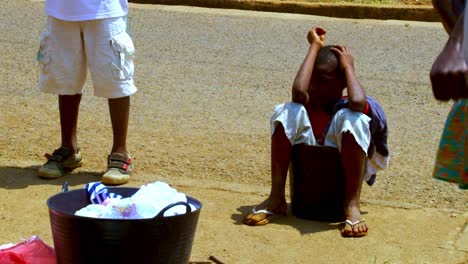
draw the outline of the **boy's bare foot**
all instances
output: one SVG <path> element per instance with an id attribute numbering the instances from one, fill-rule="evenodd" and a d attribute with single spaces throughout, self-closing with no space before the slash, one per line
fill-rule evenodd
<path id="1" fill-rule="evenodd" d="M 359 208 L 354 207 L 347 209 L 345 213 L 346 219 L 341 234 L 344 237 L 361 237 L 366 236 L 368 232 L 368 228 L 365 222 L 360 213 Z"/>
<path id="2" fill-rule="evenodd" d="M 252 213 L 250 213 L 244 216 L 243 223 L 247 225 L 257 226 L 262 225 L 266 225 L 275 218 L 279 216 L 285 216 L 287 213 L 287 204 L 284 198 L 282 199 L 271 199 L 270 197 L 252 209 Z"/>

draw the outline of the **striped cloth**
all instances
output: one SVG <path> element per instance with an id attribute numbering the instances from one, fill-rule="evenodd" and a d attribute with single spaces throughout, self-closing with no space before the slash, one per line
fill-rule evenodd
<path id="1" fill-rule="evenodd" d="M 92 204 L 103 204 L 106 199 L 110 198 L 114 198 L 121 199 L 122 197 L 123 196 L 113 193 L 109 193 L 108 190 L 105 185 L 99 182 L 92 182 L 85 185 L 85 188 L 87 192 L 88 196 L 89 199 Z"/>

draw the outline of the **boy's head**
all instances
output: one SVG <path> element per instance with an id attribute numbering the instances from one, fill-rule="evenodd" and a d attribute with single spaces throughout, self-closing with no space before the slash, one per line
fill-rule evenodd
<path id="1" fill-rule="evenodd" d="M 323 74 L 331 78 L 332 78 L 339 75 L 340 71 L 339 64 L 339 60 L 335 53 L 330 49 L 334 46 L 329 45 L 321 48 L 319 51 L 315 62 L 314 73 Z"/>
<path id="2" fill-rule="evenodd" d="M 345 77 L 340 68 L 339 59 L 331 49 L 334 46 L 324 46 L 319 51 L 316 58 L 310 84 L 309 90 L 317 99 L 325 101 L 333 101 L 338 100 L 341 98 L 343 90 L 346 86 L 346 82 Z"/>

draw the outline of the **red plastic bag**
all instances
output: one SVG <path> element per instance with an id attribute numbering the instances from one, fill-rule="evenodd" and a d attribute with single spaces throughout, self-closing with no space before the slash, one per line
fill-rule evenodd
<path id="1" fill-rule="evenodd" d="M 55 252 L 53 248 L 44 243 L 40 238 L 36 236 L 32 236 L 32 237 L 22 242 L 12 246 L 0 250 L 0 264 L 56 264 Z"/>

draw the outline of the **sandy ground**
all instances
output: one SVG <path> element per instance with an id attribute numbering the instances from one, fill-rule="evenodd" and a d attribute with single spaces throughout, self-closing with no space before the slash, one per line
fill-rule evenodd
<path id="1" fill-rule="evenodd" d="M 468 243 L 466 226 L 468 194 L 449 184 L 433 180 L 430 176 L 438 140 L 450 104 L 436 102 L 432 97 L 427 74 L 431 63 L 447 37 L 440 24 L 390 21 L 355 21 L 296 15 L 175 7 L 131 5 L 131 28 L 138 54 L 136 80 L 139 91 L 132 99 L 129 146 L 135 159 L 136 168 L 130 186 L 140 186 L 145 183 L 162 180 L 200 200 L 203 205 L 192 254 L 192 261 L 206 261 L 209 255 L 215 255 L 226 263 L 374 263 L 462 263 L 467 259 Z M 369 236 L 360 240 L 340 238 L 338 229 L 325 223 L 301 220 L 291 215 L 273 224 L 258 229 L 241 225 L 241 217 L 253 205 L 265 198 L 269 190 L 269 117 L 275 104 L 289 100 L 292 80 L 305 52 L 305 35 L 310 25 L 320 24 L 328 29 L 330 42 L 347 44 L 354 50 L 360 78 L 367 92 L 382 103 L 389 121 L 392 158 L 390 167 L 379 175 L 375 186 L 363 188 L 363 211 L 371 229 Z M 0 224 L 0 244 L 13 243 L 35 234 L 52 245 L 46 199 L 60 190 L 60 186 L 66 179 L 73 189 L 82 187 L 85 183 L 98 180 L 105 167 L 105 157 L 110 149 L 111 133 L 106 100 L 92 96 L 92 87 L 88 81 L 81 108 L 79 124 L 79 141 L 85 157 L 85 166 L 65 178 L 47 181 L 37 178 L 35 171 L 44 160 L 41 155 L 58 146 L 60 141 L 56 96 L 41 94 L 36 88 L 38 72 L 35 60 L 39 36 L 45 26 L 43 3 L 36 1 L 4 0 L 0 16 L 0 110 Z"/>

